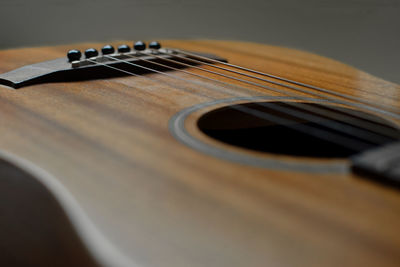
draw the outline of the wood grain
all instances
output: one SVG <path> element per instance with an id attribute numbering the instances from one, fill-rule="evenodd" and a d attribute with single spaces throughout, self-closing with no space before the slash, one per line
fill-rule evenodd
<path id="1" fill-rule="evenodd" d="M 175 114 L 185 108 L 214 99 L 225 99 L 231 95 L 156 74 L 149 74 L 149 79 L 138 77 L 124 77 L 106 80 L 36 85 L 15 90 L 0 86 L 0 149 L 29 161 L 52 175 L 73 197 L 109 243 L 138 266 L 398 266 L 400 262 L 400 236 L 397 231 L 400 218 L 400 195 L 398 191 L 354 176 L 350 173 L 333 173 L 315 174 L 285 170 L 259 168 L 238 164 L 209 156 L 185 146 L 173 138 L 168 129 L 168 121 Z M 400 109 L 400 86 L 377 78 L 346 65 L 316 55 L 284 48 L 241 42 L 201 40 L 184 41 L 162 40 L 164 46 L 217 54 L 233 63 L 344 93 Z M 83 49 L 92 46 L 100 48 L 103 44 L 80 44 L 55 47 L 47 47 L 0 51 L 0 73 L 25 65 L 63 56 L 69 48 Z M 254 95 L 279 95 L 247 86 Z M 312 160 L 283 157 L 287 161 L 308 161 L 312 164 L 318 164 L 318 159 Z M 192 124 L 187 127 L 200 137 L 200 133 Z M 236 150 L 201 136 L 205 141 Z M 181 77 L 196 79 L 181 73 L 173 73 Z M 254 152 L 240 150 L 243 154 Z M 200 70 L 190 70 L 200 74 Z"/>

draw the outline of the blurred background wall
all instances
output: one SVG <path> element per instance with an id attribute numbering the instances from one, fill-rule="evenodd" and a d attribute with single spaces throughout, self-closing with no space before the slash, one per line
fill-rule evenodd
<path id="1" fill-rule="evenodd" d="M 206 38 L 244 40 L 296 48 L 312 52 L 336 59 L 388 80 L 400 83 L 400 0 L 31 0 L 0 0 L 0 49 L 16 47 L 50 45 L 87 41 L 128 40 L 174 38 Z"/>

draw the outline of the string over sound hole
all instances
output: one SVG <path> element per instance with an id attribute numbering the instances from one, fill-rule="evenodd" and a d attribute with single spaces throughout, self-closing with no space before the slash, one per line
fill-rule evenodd
<path id="1" fill-rule="evenodd" d="M 261 152 L 294 156 L 328 158 L 345 158 L 369 149 L 389 143 L 400 139 L 400 131 L 390 123 L 376 116 L 359 111 L 324 104 L 284 102 L 258 102 L 227 106 L 204 114 L 198 121 L 198 127 L 202 132 L 211 137 L 225 143 L 243 148 Z"/>

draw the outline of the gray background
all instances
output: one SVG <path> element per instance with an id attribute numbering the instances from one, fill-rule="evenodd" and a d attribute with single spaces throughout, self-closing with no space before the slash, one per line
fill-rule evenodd
<path id="1" fill-rule="evenodd" d="M 204 38 L 245 40 L 284 46 L 310 51 L 342 61 L 390 81 L 400 83 L 400 0 L 249 0 L 245 1 L 235 0 L 131 0 L 68 0 L 0 0 L 0 27 L 1 39 L 0 48 L 62 44 L 84 41 L 101 41 L 124 39 L 130 40 L 168 38 Z"/>

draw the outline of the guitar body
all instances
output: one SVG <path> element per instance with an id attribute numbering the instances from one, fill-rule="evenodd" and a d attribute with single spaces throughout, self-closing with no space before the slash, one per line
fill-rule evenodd
<path id="1" fill-rule="evenodd" d="M 199 128 L 197 122 L 206 113 L 227 105 L 283 99 L 291 101 L 282 87 L 282 94 L 257 88 L 245 99 L 242 95 L 226 93 L 156 73 L 143 75 L 149 78 L 130 76 L 82 81 L 35 84 L 15 90 L 0 85 L 0 154 L 3 161 L 2 184 L 3 199 L 1 205 L 4 212 L 2 247 L 7 248 L 0 258 L 6 265 L 81 266 L 352 266 L 400 266 L 400 195 L 398 190 L 355 175 L 350 171 L 348 158 L 324 158 L 283 155 L 262 152 L 231 145 L 207 136 Z M 231 63 L 324 88 L 395 108 L 400 108 L 400 86 L 372 76 L 354 68 L 323 57 L 290 49 L 243 42 L 213 41 L 162 41 L 163 46 L 218 55 Z M 64 56 L 66 51 L 72 48 L 82 49 L 103 44 L 82 44 L 76 45 L 8 50 L 0 51 L 0 74 L 23 66 Z M 400 121 L 378 112 L 370 112 L 397 127 Z M 198 79 L 177 71 L 169 71 L 174 75 L 192 80 Z M 214 75 L 193 68 L 194 73 L 222 80 Z M 312 96 L 297 94 L 309 101 Z M 240 87 L 240 81 L 230 81 Z"/>

